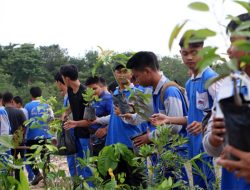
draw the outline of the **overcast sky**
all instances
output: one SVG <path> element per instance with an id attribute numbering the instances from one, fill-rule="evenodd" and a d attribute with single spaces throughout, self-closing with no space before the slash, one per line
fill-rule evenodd
<path id="1" fill-rule="evenodd" d="M 106 49 L 111 49 L 119 52 L 128 51 L 150 50 L 162 56 L 178 54 L 178 46 L 176 42 L 171 53 L 168 48 L 168 40 L 171 32 L 175 25 L 186 19 L 191 19 L 186 28 L 201 28 L 208 27 L 215 30 L 221 31 L 216 23 L 216 19 L 225 25 L 229 22 L 223 19 L 227 14 L 238 15 L 245 10 L 230 0 L 226 0 L 222 6 L 223 0 L 202 0 L 215 8 L 212 13 L 206 13 L 190 10 L 187 6 L 192 0 L 0 0 L 0 45 L 6 45 L 10 43 L 33 43 L 37 46 L 44 45 L 58 44 L 63 48 L 67 48 L 70 56 L 83 56 L 87 50 L 95 50 L 97 45 L 99 45 Z M 225 41 L 222 36 L 207 41 L 209 45 L 216 45 L 221 47 L 219 51 L 223 53 L 226 48 Z"/>

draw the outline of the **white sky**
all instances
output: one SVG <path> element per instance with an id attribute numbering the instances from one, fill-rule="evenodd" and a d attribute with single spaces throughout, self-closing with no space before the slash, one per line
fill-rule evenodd
<path id="1" fill-rule="evenodd" d="M 87 50 L 94 49 L 99 45 L 106 49 L 111 49 L 119 52 L 149 50 L 163 56 L 178 54 L 178 44 L 176 40 L 173 50 L 170 52 L 168 48 L 168 40 L 171 32 L 175 25 L 186 19 L 191 19 L 190 23 L 186 26 L 189 28 L 202 28 L 207 27 L 219 31 L 213 13 L 206 13 L 190 10 L 187 6 L 192 0 L 0 0 L 0 45 L 6 45 L 10 43 L 33 43 L 37 46 L 44 45 L 58 44 L 63 48 L 67 48 L 70 56 L 83 56 Z M 230 0 L 225 0 L 224 6 L 220 6 L 223 0 L 202 0 L 211 5 L 215 6 L 214 13 L 222 23 L 226 25 L 228 21 L 223 20 L 228 13 L 236 16 L 245 10 Z M 225 52 L 225 41 L 222 36 L 209 40 L 208 44 L 216 45 L 221 47 L 220 52 Z"/>

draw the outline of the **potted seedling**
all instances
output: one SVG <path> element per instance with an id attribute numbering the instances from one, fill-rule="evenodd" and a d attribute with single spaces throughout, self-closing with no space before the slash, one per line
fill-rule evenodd
<path id="1" fill-rule="evenodd" d="M 94 103 L 101 100 L 96 94 L 95 96 L 95 91 L 91 88 L 87 88 L 84 94 L 83 93 L 83 98 L 86 103 L 85 104 L 84 115 L 83 119 L 88 120 L 95 120 L 96 116 L 95 108 L 94 107 Z"/>

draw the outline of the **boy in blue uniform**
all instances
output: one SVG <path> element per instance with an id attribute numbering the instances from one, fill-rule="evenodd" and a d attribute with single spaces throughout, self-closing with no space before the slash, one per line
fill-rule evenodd
<path id="1" fill-rule="evenodd" d="M 107 91 L 103 88 L 106 86 L 106 80 L 100 77 L 94 76 L 95 77 L 90 77 L 86 80 L 85 85 L 90 88 L 91 88 L 95 91 L 95 95 L 97 95 L 101 100 L 94 103 L 93 107 L 95 108 L 97 117 L 109 116 L 112 108 L 112 95 Z M 97 156 L 102 148 L 104 147 L 105 143 L 106 136 L 108 128 L 108 126 L 106 125 L 97 124 L 93 124 L 89 127 L 90 133 L 90 146 L 93 156 Z"/>
<path id="2" fill-rule="evenodd" d="M 205 83 L 210 79 L 217 76 L 217 73 L 208 67 L 200 72 L 198 71 L 197 64 L 201 59 L 198 55 L 198 53 L 203 47 L 204 42 L 201 40 L 193 42 L 189 41 L 188 47 L 184 47 L 184 41 L 185 37 L 182 37 L 179 44 L 181 49 L 180 51 L 184 64 L 192 71 L 192 75 L 190 79 L 186 83 L 185 87 L 187 94 L 189 105 L 187 127 L 189 142 L 189 159 L 191 159 L 197 155 L 204 152 L 204 149 L 202 145 L 202 129 L 201 122 L 206 113 L 205 111 L 212 108 L 214 99 L 218 88 L 219 88 L 220 84 L 216 83 L 211 86 L 207 89 L 205 87 Z M 194 185 L 197 185 L 202 188 L 207 189 L 213 189 L 213 184 L 215 181 L 215 175 L 213 167 L 213 158 L 205 154 L 201 157 L 206 163 L 201 162 L 203 161 L 196 161 L 196 163 L 201 170 L 205 174 L 206 178 L 205 180 L 193 168 L 193 179 Z"/>
<path id="3" fill-rule="evenodd" d="M 40 98 L 42 94 L 41 88 L 37 87 L 32 87 L 30 90 L 32 101 L 26 104 L 24 108 L 27 110 L 28 114 L 28 118 L 31 122 L 28 125 L 26 131 L 26 136 L 27 140 L 26 142 L 26 146 L 30 146 L 38 144 L 40 145 L 44 145 L 48 138 L 49 140 L 52 136 L 48 133 L 48 121 L 40 121 L 38 118 L 42 117 L 44 114 L 48 115 L 49 120 L 50 119 L 54 117 L 53 111 L 49 105 L 40 103 L 39 97 Z M 33 185 L 37 185 L 43 178 L 38 168 L 35 168 L 33 164 L 31 166 L 33 172 L 35 176 L 34 180 L 30 183 Z M 33 149 L 27 149 L 27 158 L 29 157 L 28 155 L 32 154 L 37 150 Z M 42 151 L 41 156 L 42 159 L 46 153 Z M 34 159 L 29 160 L 34 162 Z M 48 156 L 48 160 L 49 162 L 49 158 Z"/>
<path id="4" fill-rule="evenodd" d="M 141 133 L 141 126 L 138 126 L 125 123 L 117 114 L 116 116 L 117 110 L 116 105 L 113 105 L 113 107 L 111 110 L 109 124 L 108 131 L 106 139 L 106 145 L 110 145 L 118 143 L 121 143 L 125 145 L 130 149 L 134 148 L 133 147 L 132 142 L 130 138 L 137 135 L 137 134 Z M 140 90 L 133 87 L 135 86 L 130 82 L 132 76 L 130 71 L 123 65 L 117 64 L 114 68 L 115 72 L 114 73 L 116 78 L 119 85 L 117 89 L 114 92 L 114 96 L 118 95 L 119 94 L 124 96 L 128 98 L 130 94 L 130 91 L 125 88 L 129 87 L 133 90 Z M 118 164 L 116 171 L 117 173 L 121 173 L 122 172 L 126 173 L 125 184 L 128 184 L 134 186 L 139 186 L 143 183 L 142 180 L 143 180 L 141 175 L 139 171 L 137 170 L 136 172 L 132 171 L 136 168 L 131 167 L 127 162 L 121 159 Z"/>
<path id="5" fill-rule="evenodd" d="M 239 161 L 230 160 L 223 156 L 217 162 L 223 166 L 222 170 L 221 187 L 222 190 L 236 190 L 234 189 L 249 190 L 250 188 L 250 171 L 249 167 L 250 153 L 241 151 L 235 148 L 228 146 L 224 148 L 225 144 L 225 140 L 224 136 L 226 131 L 225 126 L 223 113 L 221 111 L 218 102 L 226 98 L 231 97 L 234 93 L 233 87 L 233 83 L 232 78 L 228 77 L 223 80 L 222 86 L 218 94 L 216 102 L 216 111 L 213 111 L 212 116 L 208 124 L 207 130 L 204 135 L 203 144 L 205 149 L 211 156 L 218 157 L 224 152 L 224 155 L 233 154 L 237 158 L 239 158 Z M 226 30 L 232 34 L 230 38 L 231 44 L 230 48 L 228 50 L 228 54 L 231 59 L 235 59 L 240 66 L 242 56 L 249 56 L 249 52 L 246 52 L 237 48 L 234 43 L 240 40 L 250 40 L 242 33 L 244 35 L 233 35 L 233 33 L 240 26 L 241 22 L 246 22 L 246 23 L 250 21 L 250 14 L 246 13 L 238 16 L 237 19 L 239 20 L 233 20 L 229 23 Z M 249 89 L 245 88 L 246 84 L 242 82 L 240 90 L 243 96 L 249 96 Z M 249 64 L 245 66 L 244 70 L 248 77 L 250 76 L 250 66 Z M 245 27 L 244 31 L 249 31 L 250 29 L 249 27 Z"/>
<path id="6" fill-rule="evenodd" d="M 186 116 L 187 112 L 187 106 L 183 95 L 179 88 L 175 86 L 170 86 L 162 92 L 163 87 L 165 83 L 169 82 L 169 79 L 164 76 L 159 70 L 159 64 L 156 55 L 152 52 L 138 52 L 130 58 L 127 64 L 127 67 L 132 70 L 133 75 L 138 83 L 144 87 L 153 87 L 153 103 L 154 113 L 162 113 L 169 116 L 176 117 L 181 117 Z M 157 130 L 151 127 L 151 132 L 136 138 L 134 141 L 136 146 L 140 146 L 144 144 L 149 143 L 151 138 L 157 138 Z M 184 137 L 186 136 L 185 126 L 179 125 L 173 125 L 172 129 L 173 133 L 178 134 Z M 176 151 L 185 157 L 185 152 L 187 147 L 185 144 Z M 185 181 L 187 181 L 187 176 L 183 175 Z M 161 96 L 163 93 L 163 101 Z M 150 118 L 151 122 L 154 118 Z"/>

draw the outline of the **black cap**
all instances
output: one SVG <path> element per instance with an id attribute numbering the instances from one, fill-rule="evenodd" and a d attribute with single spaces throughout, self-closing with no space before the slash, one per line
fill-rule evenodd
<path id="1" fill-rule="evenodd" d="M 123 69 L 121 68 L 126 68 L 125 64 L 119 63 L 120 62 L 115 62 L 114 65 L 113 69 L 116 70 Z"/>

